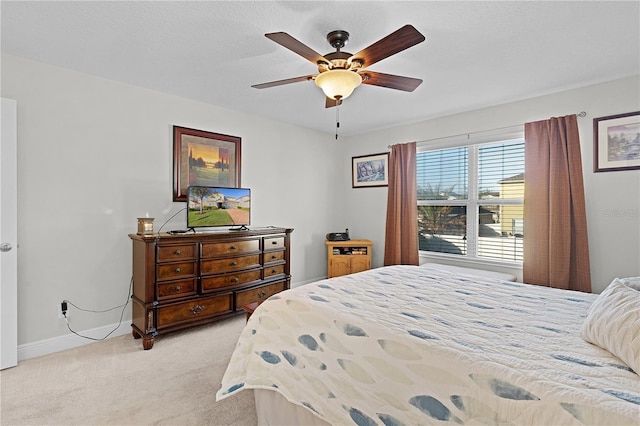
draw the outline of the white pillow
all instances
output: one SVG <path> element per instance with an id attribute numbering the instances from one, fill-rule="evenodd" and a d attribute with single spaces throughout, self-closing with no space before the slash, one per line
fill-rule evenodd
<path id="1" fill-rule="evenodd" d="M 598 297 L 591 306 L 581 329 L 581 335 L 584 340 L 607 350 L 624 362 L 640 376 L 640 291 L 633 287 L 639 283 L 636 278 L 622 279 L 615 278 L 612 282 Z"/>
<path id="2" fill-rule="evenodd" d="M 634 289 L 640 291 L 640 277 L 630 277 L 626 278 L 621 278 L 620 281 L 622 281 L 625 285 Z"/>

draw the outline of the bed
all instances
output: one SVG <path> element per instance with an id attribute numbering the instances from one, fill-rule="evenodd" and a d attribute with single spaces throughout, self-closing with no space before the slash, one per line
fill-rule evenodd
<path id="1" fill-rule="evenodd" d="M 554 289 L 423 266 L 389 266 L 300 286 L 273 296 L 256 308 L 241 335 L 216 396 L 220 400 L 246 389 L 253 389 L 260 424 L 402 425 L 431 424 L 581 424 L 638 425 L 640 421 L 640 378 L 633 369 L 639 361 L 626 343 L 637 349 L 640 344 L 640 322 L 634 302 L 640 306 L 639 292 L 623 281 L 622 286 L 636 292 L 624 295 L 630 303 L 619 312 L 602 302 L 609 288 L 601 295 Z M 617 335 L 611 327 L 627 330 L 620 341 L 591 343 L 584 339 L 588 333 L 606 339 Z"/>

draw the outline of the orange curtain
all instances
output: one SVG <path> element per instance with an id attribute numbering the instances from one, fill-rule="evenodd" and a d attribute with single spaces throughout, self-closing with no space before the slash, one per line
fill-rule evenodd
<path id="1" fill-rule="evenodd" d="M 562 117 L 525 124 L 525 149 L 524 242 L 523 280 L 527 283 L 586 292 L 591 292 L 590 262 L 589 257 L 583 180 L 580 145 L 576 115 Z"/>
<path id="2" fill-rule="evenodd" d="M 418 247 L 417 198 L 416 157 L 416 142 L 403 144 L 397 144 L 392 146 L 389 163 L 387 215 L 385 241 L 384 265 L 396 265 L 400 264 L 419 265 Z"/>

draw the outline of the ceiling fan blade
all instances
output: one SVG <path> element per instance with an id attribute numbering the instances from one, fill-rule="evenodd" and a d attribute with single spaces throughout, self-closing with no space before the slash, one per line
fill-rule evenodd
<path id="1" fill-rule="evenodd" d="M 349 60 L 357 59 L 363 62 L 363 67 L 368 67 L 379 61 L 424 41 L 425 37 L 411 25 L 406 25 L 355 54 Z"/>
<path id="2" fill-rule="evenodd" d="M 273 33 L 269 33 L 265 34 L 266 37 L 303 57 L 316 65 L 320 62 L 331 63 L 328 59 L 288 34 L 284 32 L 277 32 Z"/>
<path id="3" fill-rule="evenodd" d="M 316 74 L 311 74 L 313 75 L 309 75 L 280 80 L 264 83 L 253 85 L 250 87 L 261 89 L 273 87 L 297 82 L 313 80 Z"/>
<path id="4" fill-rule="evenodd" d="M 366 84 L 379 86 L 394 89 L 411 92 L 417 88 L 421 84 L 423 80 L 421 79 L 388 74 L 369 71 L 363 71 L 359 73 L 363 78 L 362 84 Z"/>

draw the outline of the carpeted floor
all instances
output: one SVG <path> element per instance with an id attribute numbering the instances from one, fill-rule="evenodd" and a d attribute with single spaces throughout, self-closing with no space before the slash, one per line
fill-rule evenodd
<path id="1" fill-rule="evenodd" d="M 244 315 L 211 324 L 156 337 L 154 348 L 148 351 L 143 351 L 141 340 L 136 340 L 130 335 L 122 336 L 45 356 L 20 362 L 18 366 L 0 372 L 0 424 L 4 426 L 17 425 L 141 425 L 151 424 L 172 425 L 257 425 L 252 391 L 245 391 L 219 402 L 215 402 L 215 395 L 231 355 L 245 322 Z"/>

